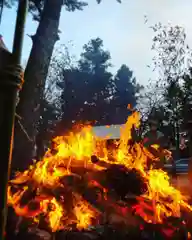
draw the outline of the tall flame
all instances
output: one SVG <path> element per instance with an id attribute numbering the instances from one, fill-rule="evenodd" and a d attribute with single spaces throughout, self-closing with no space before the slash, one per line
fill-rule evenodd
<path id="1" fill-rule="evenodd" d="M 125 125 L 121 130 L 121 136 L 118 147 L 114 148 L 111 156 L 106 146 L 106 139 L 101 139 L 93 135 L 91 127 L 86 127 L 79 133 L 75 134 L 71 132 L 68 136 L 60 136 L 54 139 L 55 144 L 54 155 L 49 149 L 42 160 L 33 164 L 29 169 L 21 173 L 17 173 L 14 179 L 9 182 L 8 195 L 8 204 L 13 207 L 16 213 L 27 218 L 36 219 L 43 214 L 53 232 L 62 229 L 70 229 L 74 223 L 78 229 L 87 229 L 95 220 L 99 219 L 105 210 L 107 211 L 106 202 L 110 200 L 109 189 L 105 189 L 98 181 L 91 179 L 94 174 L 108 168 L 109 164 L 123 165 L 128 169 L 134 168 L 138 170 L 146 181 L 148 190 L 141 196 L 137 197 L 138 203 L 135 207 L 135 213 L 143 218 L 146 222 L 161 223 L 165 221 L 167 217 L 171 216 L 180 217 L 182 208 L 188 211 L 192 211 L 192 207 L 187 202 L 187 197 L 182 195 L 180 191 L 174 188 L 170 183 L 169 175 L 161 169 L 156 169 L 152 167 L 148 170 L 147 163 L 148 159 L 155 161 L 160 161 L 149 150 L 145 148 L 141 142 L 134 142 L 130 143 L 132 127 L 139 127 L 140 116 L 138 112 L 134 112 L 131 116 L 129 116 Z M 96 197 L 95 201 L 103 202 L 104 209 L 97 209 L 90 204 L 79 191 L 71 179 L 70 176 L 75 176 L 75 179 L 83 180 L 79 187 L 83 193 L 86 187 L 96 187 L 100 190 L 100 194 L 104 196 L 103 198 Z M 95 156 L 102 164 L 94 164 L 91 157 Z M 31 208 L 31 204 L 36 202 L 36 209 Z M 22 202 L 24 198 L 28 198 L 27 204 Z M 33 191 L 34 197 L 28 197 Z M 72 204 L 69 203 L 71 198 Z M 147 213 L 150 209 L 151 213 Z M 158 149 L 158 146 L 153 147 Z"/>

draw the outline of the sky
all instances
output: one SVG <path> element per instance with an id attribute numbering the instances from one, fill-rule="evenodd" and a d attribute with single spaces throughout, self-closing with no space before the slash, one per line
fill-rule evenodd
<path id="1" fill-rule="evenodd" d="M 134 73 L 138 82 L 141 84 L 146 85 L 149 79 L 155 77 L 154 73 L 146 66 L 151 64 L 154 54 L 151 50 L 153 31 L 148 27 L 159 22 L 166 24 L 169 22 L 170 24 L 183 26 L 186 30 L 188 44 L 192 46 L 192 25 L 191 23 L 192 1 L 190 0 L 122 0 L 122 4 L 118 4 L 115 0 L 102 0 L 102 3 L 98 5 L 95 0 L 87 0 L 90 5 L 82 11 L 77 11 L 72 13 L 66 12 L 64 8 L 63 8 L 61 16 L 59 29 L 61 30 L 60 41 L 56 44 L 65 44 L 70 46 L 70 51 L 78 57 L 82 50 L 82 46 L 92 38 L 99 37 L 103 40 L 105 48 L 110 51 L 112 59 L 113 68 L 110 71 L 115 72 L 122 64 L 126 64 Z M 0 35 L 1 33 L 7 46 L 11 51 L 14 32 L 16 13 L 15 9 L 4 9 L 2 21 L 0 27 Z M 30 14 L 27 19 L 23 51 L 23 62 L 27 61 L 32 45 L 30 37 L 28 35 L 34 34 L 37 27 L 37 23 L 33 22 Z M 145 24 L 144 16 L 147 16 L 148 20 L 148 24 Z M 72 41 L 73 46 L 68 43 Z"/>

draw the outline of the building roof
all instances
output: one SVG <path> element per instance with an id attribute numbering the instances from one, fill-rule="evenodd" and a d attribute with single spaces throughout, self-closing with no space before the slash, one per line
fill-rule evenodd
<path id="1" fill-rule="evenodd" d="M 97 137 L 113 139 L 119 139 L 120 137 L 120 129 L 125 125 L 123 124 L 121 125 L 119 125 L 99 126 L 92 127 L 92 130 L 93 134 L 97 136 Z"/>

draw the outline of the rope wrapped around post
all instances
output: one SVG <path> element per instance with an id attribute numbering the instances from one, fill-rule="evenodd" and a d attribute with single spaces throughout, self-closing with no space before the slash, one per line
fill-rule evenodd
<path id="1" fill-rule="evenodd" d="M 0 236 L 3 236 L 6 223 L 7 213 L 7 189 L 10 171 L 11 165 L 12 152 L 13 140 L 13 134 L 15 117 L 15 113 L 17 94 L 21 87 L 23 83 L 23 71 L 21 67 L 17 65 L 8 65 L 3 69 L 1 69 L 0 74 L 0 112 L 1 110 L 0 127 L 1 136 L 0 145 L 1 160 L 0 175 L 0 183 L 1 181 L 0 190 L 0 194 L 1 198 L 0 203 L 0 209 L 1 213 L 0 218 L 1 223 L 0 226 Z M 0 238 L 3 239 L 3 237 Z"/>
<path id="2" fill-rule="evenodd" d="M 0 49 L 0 110 L 1 114 L 0 121 L 0 130 L 1 134 L 0 143 L 1 163 L 0 170 L 0 197 L 0 239 L 3 240 L 5 237 L 5 230 L 7 219 L 7 192 L 8 184 L 10 173 L 12 157 L 13 137 L 15 116 L 16 104 L 18 104 L 18 93 L 21 89 L 23 84 L 23 70 L 21 66 L 20 67 L 24 34 L 24 30 L 26 18 L 26 16 L 28 9 L 28 0 L 19 0 L 18 7 L 13 47 L 12 54 L 6 49 L 1 46 Z"/>

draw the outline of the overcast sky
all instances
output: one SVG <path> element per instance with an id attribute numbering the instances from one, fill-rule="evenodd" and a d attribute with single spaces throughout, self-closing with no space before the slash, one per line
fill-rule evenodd
<path id="1" fill-rule="evenodd" d="M 149 26 L 159 22 L 166 24 L 169 22 L 174 25 L 176 24 L 185 27 L 189 43 L 192 47 L 192 26 L 191 22 L 192 18 L 192 0 L 122 0 L 122 4 L 118 4 L 115 0 L 103 0 L 100 5 L 96 4 L 96 0 L 89 0 L 90 4 L 84 11 L 77 11 L 73 13 L 68 13 L 63 8 L 60 24 L 60 29 L 62 32 L 60 36 L 60 43 L 67 43 L 72 40 L 74 47 L 70 50 L 78 56 L 82 49 L 82 45 L 88 42 L 91 38 L 98 37 L 103 39 L 105 48 L 109 50 L 112 56 L 113 70 L 114 71 L 123 63 L 128 65 L 133 70 L 138 82 L 142 84 L 146 84 L 149 78 L 153 77 L 152 71 L 145 66 L 150 64 L 154 53 L 150 50 L 152 43 L 152 39 L 153 33 Z M 12 49 L 12 43 L 16 16 L 14 10 L 4 10 L 3 18 L 0 27 L 0 32 L 3 36 L 8 48 Z M 33 34 L 36 30 L 36 24 L 28 17 L 25 35 L 23 54 L 23 61 L 27 60 L 31 47 L 31 41 L 27 34 Z M 148 25 L 144 24 L 144 15 L 147 15 L 149 21 Z"/>

